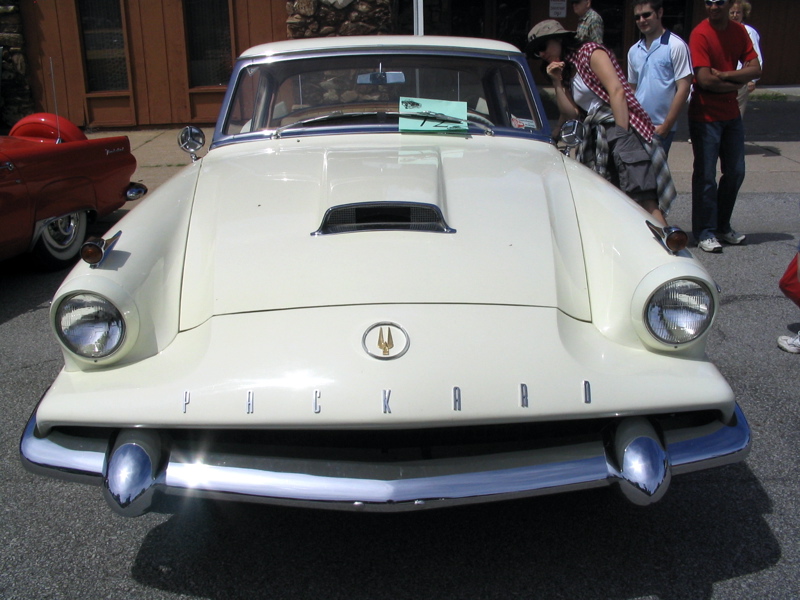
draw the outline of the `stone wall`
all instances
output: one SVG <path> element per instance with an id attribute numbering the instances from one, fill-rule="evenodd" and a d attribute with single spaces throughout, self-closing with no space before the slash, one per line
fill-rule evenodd
<path id="1" fill-rule="evenodd" d="M 30 86 L 26 78 L 27 70 L 27 64 L 24 54 L 24 43 L 19 5 L 21 0 L 0 0 L 0 46 L 2 46 L 2 69 L 0 73 L 0 130 L 6 131 L 21 118 L 34 112 L 34 104 Z"/>
<path id="2" fill-rule="evenodd" d="M 382 34 L 389 34 L 393 32 L 393 17 L 392 0 L 288 0 L 287 5 L 287 39 L 336 36 Z"/>

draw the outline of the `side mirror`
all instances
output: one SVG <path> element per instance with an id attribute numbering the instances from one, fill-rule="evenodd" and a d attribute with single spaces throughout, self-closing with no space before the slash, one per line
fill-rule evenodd
<path id="1" fill-rule="evenodd" d="M 585 136 L 585 127 L 582 121 L 576 120 L 569 120 L 564 123 L 561 129 L 561 141 L 569 148 L 575 147 L 581 143 Z"/>
<path id="2" fill-rule="evenodd" d="M 191 155 L 193 162 L 197 160 L 196 152 L 202 148 L 205 144 L 205 135 L 201 129 L 195 126 L 187 126 L 180 131 L 178 137 L 178 141 L 180 148 Z"/>

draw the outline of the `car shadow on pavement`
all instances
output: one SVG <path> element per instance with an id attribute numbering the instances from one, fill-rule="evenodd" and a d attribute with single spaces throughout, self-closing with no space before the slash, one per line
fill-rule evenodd
<path id="1" fill-rule="evenodd" d="M 0 324 L 5 323 L 21 315 L 34 312 L 45 307 L 70 269 L 49 272 L 38 269 L 29 256 L 23 255 L 0 262 Z"/>
<path id="2" fill-rule="evenodd" d="M 402 514 L 345 513 L 194 500 L 182 501 L 181 512 L 149 532 L 137 554 L 131 573 L 140 584 L 174 593 L 214 598 L 338 598 L 375 600 L 409 598 L 599 598 L 657 597 L 661 599 L 710 598 L 714 587 L 727 580 L 769 568 L 780 560 L 781 550 L 764 517 L 771 512 L 771 501 L 753 473 L 744 463 L 676 478 L 664 500 L 648 508 L 633 507 L 609 489 L 491 504 Z"/>

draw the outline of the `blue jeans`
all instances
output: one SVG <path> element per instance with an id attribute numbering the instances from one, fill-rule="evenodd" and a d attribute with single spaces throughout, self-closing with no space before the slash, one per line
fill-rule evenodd
<path id="1" fill-rule="evenodd" d="M 689 127 L 694 157 L 692 181 L 692 232 L 697 242 L 731 232 L 730 220 L 739 190 L 745 177 L 744 129 L 741 117 L 732 120 L 711 122 L 689 121 Z M 718 158 L 720 162 L 721 176 L 717 185 L 716 176 Z"/>

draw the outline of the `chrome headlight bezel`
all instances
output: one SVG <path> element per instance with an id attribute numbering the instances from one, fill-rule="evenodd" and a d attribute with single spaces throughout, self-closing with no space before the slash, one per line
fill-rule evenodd
<path id="1" fill-rule="evenodd" d="M 653 291 L 644 306 L 643 320 L 650 334 L 659 342 L 673 346 L 689 344 L 704 335 L 711 325 L 716 308 L 715 301 L 710 289 L 703 282 L 688 278 L 678 278 L 666 282 Z"/>
<path id="2" fill-rule="evenodd" d="M 130 353 L 138 338 L 140 326 L 139 314 L 135 304 L 127 291 L 116 283 L 105 278 L 88 275 L 73 281 L 84 285 L 67 286 L 58 292 L 51 306 L 50 317 L 51 326 L 62 349 L 67 371 L 91 369 L 114 364 Z M 105 348 L 98 352 L 82 351 L 72 342 L 62 329 L 61 312 L 67 303 L 81 296 L 92 299 L 98 307 L 105 307 L 111 315 L 117 314 L 121 320 L 123 328 L 112 347 Z"/>
<path id="3" fill-rule="evenodd" d="M 124 344 L 127 328 L 122 312 L 107 297 L 91 292 L 76 292 L 68 295 L 61 299 L 55 309 L 54 320 L 56 334 L 62 345 L 72 353 L 84 359 L 99 360 L 108 358 L 117 352 Z"/>
<path id="4" fill-rule="evenodd" d="M 674 266 L 657 269 L 644 278 L 635 291 L 631 307 L 631 317 L 638 337 L 650 349 L 670 352 L 693 351 L 703 352 L 708 333 L 714 321 L 719 301 L 717 289 L 701 268 L 696 266 L 689 268 Z M 673 292 L 670 300 L 678 303 L 668 308 L 673 314 L 665 315 L 663 303 L 666 298 L 661 298 L 671 287 Z M 687 311 L 682 316 L 679 311 Z M 658 319 L 658 327 L 653 323 Z"/>

